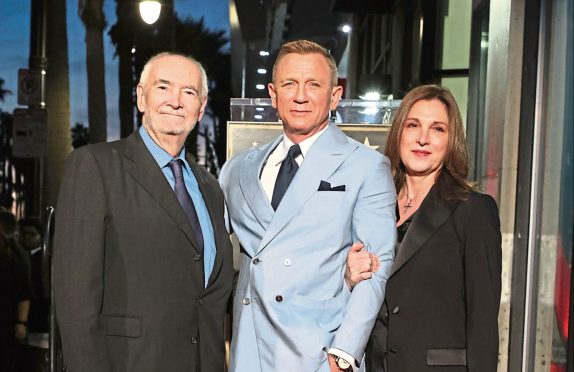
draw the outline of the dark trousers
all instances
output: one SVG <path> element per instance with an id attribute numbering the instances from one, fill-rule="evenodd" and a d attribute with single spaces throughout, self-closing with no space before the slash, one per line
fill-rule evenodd
<path id="1" fill-rule="evenodd" d="M 48 372 L 49 366 L 48 362 L 49 354 L 49 350 L 28 345 L 21 345 L 17 358 L 15 372 Z"/>

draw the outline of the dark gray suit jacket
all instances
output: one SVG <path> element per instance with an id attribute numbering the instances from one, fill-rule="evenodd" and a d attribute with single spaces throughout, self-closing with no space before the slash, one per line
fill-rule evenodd
<path id="1" fill-rule="evenodd" d="M 62 338 L 64 360 L 69 372 L 191 372 L 195 371 L 210 372 L 223 371 L 225 363 L 224 338 L 224 316 L 232 284 L 232 255 L 230 241 L 223 221 L 224 209 L 223 197 L 217 182 L 211 175 L 188 158 L 209 212 L 214 230 L 217 251 L 213 270 L 206 289 L 204 283 L 203 257 L 198 253 L 189 222 L 168 182 L 138 134 L 134 133 L 126 139 L 110 143 L 85 146 L 73 152 L 68 161 L 57 204 L 54 255 L 55 305 Z"/>
<path id="2" fill-rule="evenodd" d="M 501 287 L 501 238 L 498 211 L 495 201 L 488 195 L 471 192 L 466 201 L 455 203 L 443 203 L 438 200 L 436 191 L 433 187 L 414 216 L 397 254 L 386 288 L 386 298 L 374 328 L 367 350 L 366 362 L 368 372 L 411 372 L 424 371 L 449 372 L 495 372 L 497 368 L 498 350 L 498 315 Z"/>

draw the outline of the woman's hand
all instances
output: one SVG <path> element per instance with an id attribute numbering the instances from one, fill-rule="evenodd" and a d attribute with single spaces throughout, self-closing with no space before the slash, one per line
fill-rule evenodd
<path id="1" fill-rule="evenodd" d="M 370 252 L 364 250 L 364 245 L 359 242 L 353 244 L 348 253 L 347 258 L 347 263 L 345 273 L 345 279 L 351 291 L 360 281 L 371 278 L 374 272 L 378 270 L 380 265 L 378 257 Z"/>

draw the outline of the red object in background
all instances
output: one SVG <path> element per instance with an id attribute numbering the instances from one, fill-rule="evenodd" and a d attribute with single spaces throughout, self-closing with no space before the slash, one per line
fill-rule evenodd
<path id="1" fill-rule="evenodd" d="M 561 237 L 560 234 L 558 236 L 555 285 L 554 308 L 559 331 L 562 339 L 567 343 L 568 337 L 569 310 L 570 300 L 570 292 L 571 264 L 567 260 L 565 255 Z"/>
<path id="2" fill-rule="evenodd" d="M 566 366 L 564 365 L 557 365 L 553 363 L 551 363 L 550 368 L 550 372 L 566 372 Z"/>

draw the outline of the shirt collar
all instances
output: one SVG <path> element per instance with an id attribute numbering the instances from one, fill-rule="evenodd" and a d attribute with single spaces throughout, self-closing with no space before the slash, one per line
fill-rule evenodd
<path id="1" fill-rule="evenodd" d="M 270 156 L 269 160 L 273 165 L 277 165 L 283 161 L 286 157 L 290 147 L 295 144 L 283 133 L 283 138 L 280 144 L 276 148 Z M 328 126 L 328 125 L 321 130 L 299 143 L 299 144 L 303 158 L 305 158 L 308 152 L 315 141 L 324 133 Z"/>
<path id="2" fill-rule="evenodd" d="M 142 125 L 139 130 L 139 133 L 146 147 L 150 152 L 152 156 L 159 166 L 162 168 L 168 165 L 170 161 L 174 159 L 174 158 L 157 144 L 151 137 L 148 133 L 144 126 Z M 183 160 L 184 167 L 187 168 L 188 166 L 187 162 L 185 159 L 185 147 L 183 147 L 179 154 L 175 159 L 179 159 Z"/>

